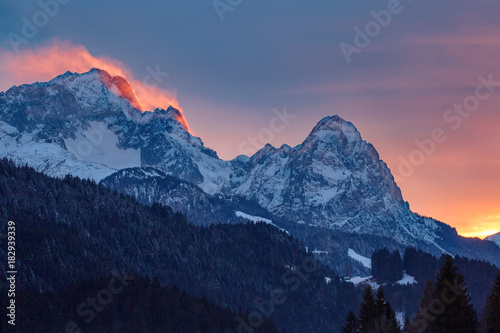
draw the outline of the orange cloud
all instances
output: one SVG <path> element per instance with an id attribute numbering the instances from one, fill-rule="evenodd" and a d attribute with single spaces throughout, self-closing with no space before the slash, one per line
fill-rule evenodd
<path id="1" fill-rule="evenodd" d="M 127 79 L 132 87 L 139 103 L 133 106 L 141 110 L 153 110 L 157 108 L 165 109 L 170 105 L 182 112 L 175 94 L 154 85 L 143 83 L 147 80 L 138 80 L 134 78 L 131 72 L 124 64 L 117 60 L 106 57 L 94 57 L 83 45 L 75 45 L 68 41 L 52 40 L 48 44 L 16 53 L 0 49 L 0 62 L 2 66 L 0 70 L 0 91 L 5 91 L 12 86 L 40 81 L 48 81 L 55 77 L 68 71 L 80 73 L 86 72 L 93 68 L 105 69 L 111 76 L 119 76 Z M 187 128 L 187 124 L 183 116 L 178 119 Z"/>

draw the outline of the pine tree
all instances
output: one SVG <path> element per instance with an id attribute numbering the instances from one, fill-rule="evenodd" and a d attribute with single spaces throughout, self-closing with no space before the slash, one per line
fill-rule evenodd
<path id="1" fill-rule="evenodd" d="M 363 298 L 359 314 L 360 330 L 361 333 L 371 333 L 375 332 L 375 322 L 377 315 L 377 311 L 375 299 L 373 295 L 373 290 L 371 286 L 367 286 L 363 293 Z"/>
<path id="2" fill-rule="evenodd" d="M 344 326 L 342 330 L 342 333 L 356 333 L 360 332 L 359 327 L 359 322 L 355 314 L 351 311 L 350 311 L 346 319 L 345 325 Z"/>
<path id="3" fill-rule="evenodd" d="M 418 328 L 418 332 L 446 333 L 450 332 L 459 333 L 473 333 L 477 332 L 478 321 L 476 312 L 472 304 L 463 276 L 457 272 L 458 270 L 452 258 L 448 255 L 437 276 L 437 281 L 433 284 L 427 284 L 421 304 L 421 307 L 413 325 Z"/>
<path id="4" fill-rule="evenodd" d="M 434 288 L 434 283 L 428 280 L 424 288 L 423 295 L 418 312 L 410 326 L 410 328 L 406 330 L 406 333 L 413 332 L 425 332 L 429 325 L 429 315 L 428 313 L 431 301 L 432 301 L 432 295 Z"/>
<path id="5" fill-rule="evenodd" d="M 377 315 L 376 316 L 376 332 L 385 333 L 399 333 L 400 331 L 396 317 L 394 312 L 390 304 L 386 299 L 382 288 L 379 288 L 377 293 L 376 308 Z"/>
<path id="6" fill-rule="evenodd" d="M 500 271 L 498 271 L 494 285 L 491 294 L 488 299 L 485 310 L 486 325 L 488 333 L 500 333 Z"/>

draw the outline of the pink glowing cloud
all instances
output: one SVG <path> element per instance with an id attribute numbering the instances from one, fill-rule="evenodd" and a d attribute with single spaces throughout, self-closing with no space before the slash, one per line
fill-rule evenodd
<path id="1" fill-rule="evenodd" d="M 106 57 L 94 57 L 83 45 L 75 45 L 67 41 L 62 41 L 55 39 L 43 46 L 39 46 L 32 50 L 28 49 L 17 53 L 0 49 L 0 62 L 2 66 L 0 70 L 0 91 L 4 91 L 12 86 L 40 81 L 47 81 L 67 71 L 81 73 L 86 72 L 95 67 L 106 71 L 113 76 L 119 76 L 127 79 L 132 87 L 138 103 L 133 106 L 141 110 L 153 110 L 157 108 L 165 108 L 172 106 L 180 110 L 179 104 L 174 93 L 168 91 L 151 84 L 143 83 L 147 80 L 137 80 L 124 64 L 117 60 Z M 182 117 L 180 121 L 187 127 L 186 120 Z"/>

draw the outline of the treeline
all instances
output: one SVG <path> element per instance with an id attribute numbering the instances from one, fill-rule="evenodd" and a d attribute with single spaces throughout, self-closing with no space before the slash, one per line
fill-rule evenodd
<path id="1" fill-rule="evenodd" d="M 342 333 L 356 333 L 360 332 L 373 333 L 377 332 L 384 333 L 399 333 L 401 332 L 397 318 L 390 304 L 386 299 L 383 291 L 380 287 L 376 294 L 376 299 L 374 296 L 374 292 L 371 286 L 367 286 L 363 292 L 361 308 L 360 307 L 359 316 L 357 316 L 352 312 L 349 313 L 347 317 L 346 322 L 342 330 Z"/>
<path id="2" fill-rule="evenodd" d="M 455 256 L 454 261 L 458 269 L 458 272 L 463 275 L 471 292 L 472 302 L 480 313 L 484 305 L 491 290 L 492 282 L 495 278 L 498 268 L 490 263 L 485 261 L 457 256 Z M 412 248 L 405 250 L 404 261 L 405 269 L 407 273 L 415 277 L 417 281 L 422 282 L 422 287 L 427 281 L 432 280 L 446 260 L 446 255 L 437 258 L 422 251 Z"/>
<path id="3" fill-rule="evenodd" d="M 394 332 L 417 333 L 475 333 L 479 332 L 500 333 L 500 270 L 497 271 L 493 287 L 484 307 L 483 315 L 479 317 L 471 299 L 471 295 L 464 277 L 459 271 L 454 259 L 447 255 L 435 279 L 426 283 L 417 315 L 411 321 L 407 317 L 403 329 L 398 327 L 392 307 L 386 300 L 383 290 L 379 287 L 376 300 L 370 286 L 364 290 L 361 308 L 357 317 L 354 313 L 349 313 L 342 331 L 344 333 L 390 333 Z"/>
<path id="4" fill-rule="evenodd" d="M 193 297 L 175 286 L 171 287 L 161 286 L 157 279 L 151 280 L 146 277 L 137 277 L 121 273 L 117 273 L 109 276 L 82 280 L 52 292 L 41 293 L 38 289 L 29 288 L 17 294 L 16 299 L 22 305 L 18 307 L 15 326 L 9 328 L 5 320 L 2 321 L 2 332 L 56 333 L 61 332 L 73 333 L 80 332 L 109 333 L 196 332 L 218 333 L 237 332 L 240 318 L 245 318 L 247 313 L 235 313 L 227 309 L 223 309 L 204 298 Z M 279 333 L 274 324 L 266 320 L 252 331 L 256 333 Z M 6 309 L 8 300 L 2 297 L 0 303 L 0 307 Z M 0 290 L 3 295 L 6 290 Z"/>
<path id="5" fill-rule="evenodd" d="M 193 225 L 183 216 L 162 205 L 145 206 L 128 196 L 111 191 L 91 181 L 68 176 L 63 179 L 50 178 L 27 167 L 17 167 L 10 161 L 0 159 L 0 217 L 2 221 L 12 220 L 16 222 L 17 249 L 16 254 L 19 264 L 17 280 L 19 289 L 33 288 L 43 291 L 52 291 L 88 277 L 107 276 L 112 271 L 128 271 L 141 276 L 157 277 L 161 285 L 175 285 L 197 297 L 205 296 L 208 301 L 233 310 L 246 309 L 274 322 L 280 330 L 310 332 L 330 332 L 340 330 L 348 310 L 358 307 L 358 292 L 352 284 L 343 282 L 331 269 L 314 260 L 299 241 L 268 224 L 220 225 L 201 227 Z M 268 304 L 277 290 L 283 292 L 280 302 L 275 302 L 271 312 L 261 307 Z M 5 266 L 0 266 L 0 279 L 6 280 Z M 6 258 L 6 246 L 0 246 L 0 256 Z M 325 276 L 332 278 L 329 283 L 325 283 Z"/>
<path id="6" fill-rule="evenodd" d="M 385 248 L 380 250 L 374 251 L 371 257 L 372 269 L 372 273 L 373 277 L 377 280 L 379 284 L 389 283 L 393 283 L 403 278 L 403 262 L 401 258 L 399 251 L 393 251 L 391 252 Z"/>
<path id="7" fill-rule="evenodd" d="M 376 250 L 372 256 L 372 273 L 379 284 L 383 284 L 388 299 L 390 299 L 395 308 L 405 312 L 410 315 L 414 315 L 417 311 L 419 302 L 424 288 L 427 281 L 433 280 L 440 268 L 446 260 L 446 255 L 437 258 L 430 254 L 414 248 L 406 248 L 402 260 L 399 251 L 390 252 L 386 249 Z M 483 307 L 490 292 L 493 280 L 497 271 L 496 267 L 488 262 L 456 256 L 454 260 L 458 268 L 458 272 L 463 275 L 468 284 L 471 295 L 472 303 L 480 315 L 482 313 Z M 418 283 L 411 285 L 394 284 L 402 278 L 404 272 L 415 278 Z"/>

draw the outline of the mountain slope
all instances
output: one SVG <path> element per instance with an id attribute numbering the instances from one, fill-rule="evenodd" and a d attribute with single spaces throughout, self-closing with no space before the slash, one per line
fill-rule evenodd
<path id="1" fill-rule="evenodd" d="M 111 175 L 103 184 L 138 197 L 144 203 L 162 202 L 191 215 L 193 222 L 200 224 L 232 221 L 235 206 L 223 198 L 244 198 L 265 215 L 255 215 L 280 220 L 278 224 L 304 240 L 313 228 L 367 236 L 367 242 L 374 237 L 390 239 L 398 246 L 414 246 L 437 255 L 447 253 L 485 259 L 500 266 L 500 250 L 491 243 L 459 237 L 454 229 L 440 222 L 414 214 L 410 209 L 386 164 L 380 158 L 374 147 L 363 139 L 354 125 L 337 116 L 326 117 L 318 123 L 303 143 L 293 148 L 286 145 L 277 148 L 267 145 L 251 157 L 240 157 L 230 161 L 221 161 L 213 150 L 206 148 L 201 140 L 188 132 L 182 114 L 174 108 L 150 112 L 139 109 L 133 91 L 123 78 L 112 77 L 104 71 L 94 69 L 85 74 L 66 73 L 49 82 L 15 87 L 0 95 L 0 156 L 10 157 L 19 164 L 26 163 L 49 175 L 62 176 L 67 173 L 100 181 Z M 328 246 L 329 237 L 322 239 L 315 237 L 317 247 Z M 174 183 L 168 175 L 183 181 L 182 186 L 171 189 Z M 373 243 L 367 250 L 368 254 L 376 248 Z M 120 172 L 133 167 L 135 172 Z M 240 210 L 244 213 L 253 215 L 251 211 Z M 345 245 L 342 251 L 346 253 L 349 247 Z M 139 175 L 141 167 L 146 173 Z"/>
<path id="2" fill-rule="evenodd" d="M 487 240 L 493 242 L 500 247 L 500 233 L 496 233 L 498 234 L 491 235 L 485 238 L 485 240 Z"/>
<path id="3" fill-rule="evenodd" d="M 254 201 L 249 200 L 244 196 L 236 195 L 208 194 L 199 187 L 191 183 L 166 174 L 157 168 L 150 167 L 132 168 L 123 169 L 105 178 L 99 183 L 110 189 L 133 196 L 142 204 L 161 203 L 170 207 L 174 210 L 186 214 L 189 219 L 199 225 L 206 225 L 224 223 L 234 224 L 248 222 L 248 220 L 237 216 L 236 212 L 240 211 L 265 218 L 272 218 L 271 214 Z"/>

